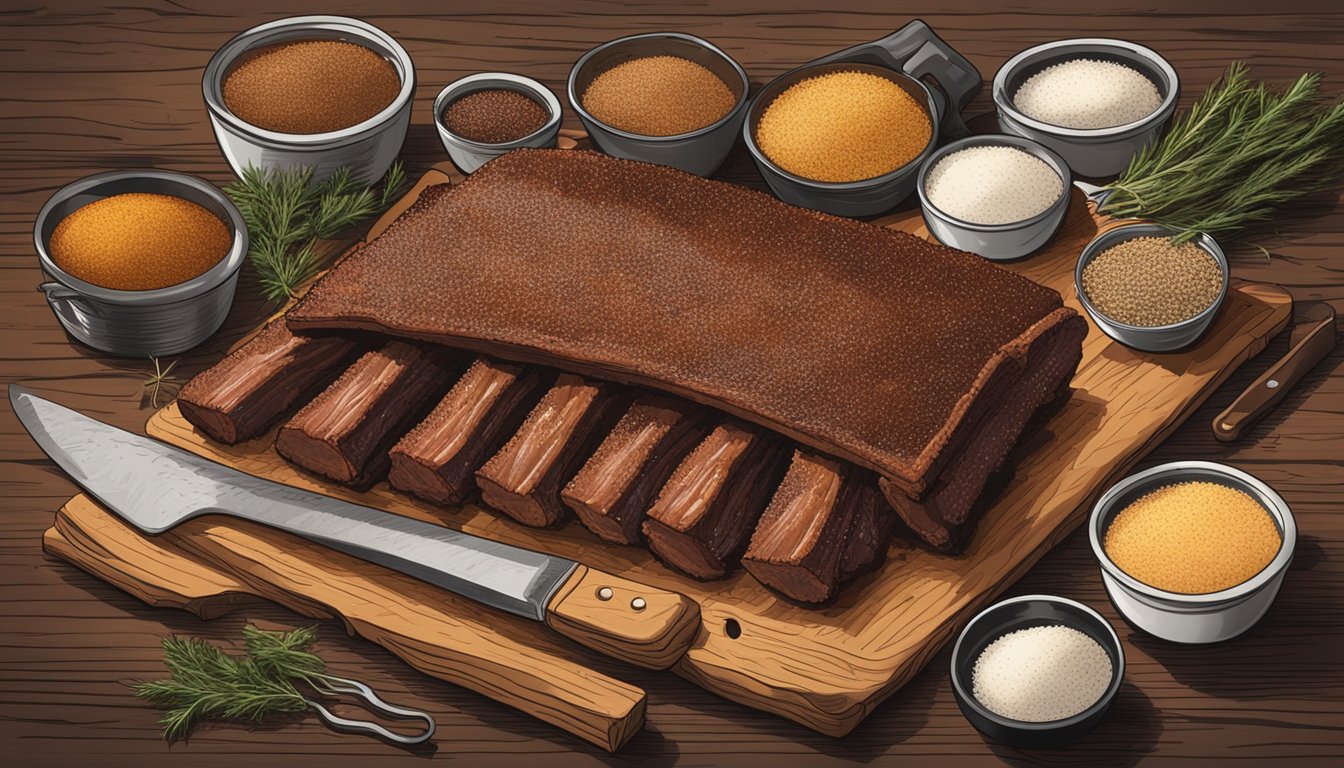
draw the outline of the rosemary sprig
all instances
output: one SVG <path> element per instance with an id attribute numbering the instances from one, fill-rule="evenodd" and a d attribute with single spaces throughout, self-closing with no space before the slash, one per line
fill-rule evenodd
<path id="1" fill-rule="evenodd" d="M 248 625 L 244 630 L 246 657 L 231 656 L 208 642 L 192 638 L 167 637 L 163 640 L 164 660 L 171 673 L 170 679 L 138 682 L 131 686 L 136 694 L 156 705 L 169 708 L 160 722 L 164 727 L 164 738 L 171 742 L 185 737 L 195 724 L 207 718 L 258 722 L 273 714 L 299 712 L 309 706 L 291 681 L 306 680 L 323 672 L 323 661 L 308 650 L 316 638 L 316 629 L 311 627 L 285 632 L 271 632 Z"/>
<path id="2" fill-rule="evenodd" d="M 1176 118 L 1167 134 L 1134 157 L 1126 171 L 1107 187 L 1110 193 L 1099 210 L 1112 217 L 1147 219 L 1173 230 L 1177 242 L 1187 241 L 1202 232 L 1227 242 L 1270 219 L 1282 205 L 1300 197 L 1332 188 L 1344 173 L 1344 103 L 1321 104 L 1319 73 L 1306 73 L 1283 92 L 1273 92 L 1263 83 L 1251 83 L 1244 63 L 1237 62 L 1187 111 Z"/>
<path id="3" fill-rule="evenodd" d="M 407 182 L 403 166 L 398 160 L 388 170 L 377 190 L 353 180 L 349 167 L 343 167 L 319 182 L 314 182 L 312 169 L 265 170 L 249 167 L 240 179 L 225 189 L 242 213 L 249 233 L 249 256 L 258 273 L 265 297 L 274 301 L 285 301 L 321 269 L 327 255 L 319 243 L 382 212 L 393 202 Z"/>

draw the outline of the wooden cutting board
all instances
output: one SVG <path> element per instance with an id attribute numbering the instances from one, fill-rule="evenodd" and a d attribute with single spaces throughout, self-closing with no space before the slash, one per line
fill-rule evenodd
<path id="1" fill-rule="evenodd" d="M 450 509 L 437 508 L 394 492 L 384 484 L 357 494 L 295 471 L 271 450 L 273 435 L 232 447 L 212 443 L 183 419 L 174 403 L 154 415 L 147 425 L 148 434 L 244 471 L 402 514 L 431 518 L 471 533 L 568 557 L 638 581 L 687 594 L 701 604 L 703 626 L 691 649 L 673 671 L 729 699 L 786 717 L 828 735 L 843 735 L 909 680 L 968 617 L 1004 590 L 1085 519 L 1095 498 L 1187 418 L 1243 361 L 1259 352 L 1290 319 L 1292 299 L 1278 286 L 1235 282 L 1212 329 L 1196 347 L 1178 354 L 1154 355 L 1131 351 L 1091 328 L 1071 401 L 1044 429 L 1024 440 L 1015 478 L 985 515 L 966 553 L 956 557 L 936 554 L 905 542 L 893 543 L 885 566 L 844 588 L 836 603 L 821 609 L 801 608 L 775 597 L 743 572 L 720 582 L 700 583 L 670 571 L 641 549 L 603 544 L 575 522 L 559 530 L 530 530 L 473 505 Z M 1062 292 L 1067 304 L 1082 312 L 1073 289 L 1073 267 L 1083 246 L 1104 227 L 1076 190 L 1064 227 L 1038 255 L 1006 267 Z M 363 596 L 341 588 L 353 574 L 372 583 L 387 583 L 396 577 L 374 565 L 320 558 L 304 574 L 326 610 L 345 616 L 353 631 L 382 643 L 378 628 L 348 619 L 363 609 Z M 207 558 L 195 543 L 181 553 L 206 568 L 212 581 L 258 585 L 278 582 L 291 601 L 302 585 L 275 571 L 287 568 L 237 542 L 232 546 L 210 546 Z M 401 629 L 415 636 L 417 652 L 401 654 L 409 663 L 432 674 L 454 663 L 454 652 L 434 650 L 442 616 L 414 611 L 420 590 L 391 589 L 399 605 L 412 612 Z M 268 553 L 295 551 L 294 539 L 273 531 L 248 527 L 244 535 Z M 435 169 L 369 232 L 376 237 L 424 186 L 452 181 L 452 169 Z M 917 210 L 893 214 L 878 223 L 929 237 Z M 212 519 L 210 529 L 227 539 L 243 525 Z M 506 633 L 508 616 L 487 614 Z M 76 517 L 86 512 L 69 507 L 61 514 Z"/>

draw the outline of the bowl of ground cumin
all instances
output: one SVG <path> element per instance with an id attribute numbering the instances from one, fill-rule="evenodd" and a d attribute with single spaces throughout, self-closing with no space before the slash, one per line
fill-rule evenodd
<path id="1" fill-rule="evenodd" d="M 405 49 L 383 30 L 358 19 L 335 16 L 300 16 L 273 21 L 245 31 L 219 49 L 206 66 L 203 79 L 204 100 L 221 151 L 238 176 L 249 166 L 268 169 L 312 168 L 318 179 L 348 165 L 355 179 L 371 184 L 383 175 L 399 153 L 409 125 L 415 83 L 414 64 Z"/>
<path id="2" fill-rule="evenodd" d="M 1103 583 L 1114 606 L 1133 626 L 1165 640 L 1189 644 L 1219 642 L 1244 633 L 1264 615 L 1276 597 L 1293 555 L 1297 534 L 1295 519 L 1282 497 L 1263 481 L 1234 467 L 1207 461 L 1182 461 L 1165 464 L 1130 476 L 1107 491 L 1094 507 L 1089 524 L 1090 544 L 1100 564 Z"/>
<path id="3" fill-rule="evenodd" d="M 490 160 L 517 148 L 550 148 L 556 145 L 562 114 L 559 100 L 547 87 L 534 79 L 508 73 L 479 73 L 454 81 L 441 90 L 434 102 L 433 113 L 440 139 L 455 165 L 468 175 Z"/>
<path id="4" fill-rule="evenodd" d="M 919 169 L 940 142 L 964 137 L 967 133 L 959 113 L 981 87 L 979 71 L 921 21 L 914 21 L 887 37 L 823 57 L 773 79 L 754 97 L 743 126 L 743 136 L 757 167 L 773 193 L 785 202 L 842 216 L 861 217 L 877 215 L 897 205 L 915 190 Z"/>
<path id="5" fill-rule="evenodd" d="M 203 180 L 183 174 L 157 170 L 103 172 L 58 189 L 41 209 L 34 224 L 34 242 L 45 281 L 39 286 L 58 321 L 75 340 L 111 355 L 136 357 L 178 354 L 200 344 L 221 326 L 232 304 L 239 272 L 247 252 L 248 236 L 241 214 L 225 194 Z"/>
<path id="6" fill-rule="evenodd" d="M 671 166 L 701 176 L 708 176 L 722 164 L 734 144 L 745 115 L 749 84 L 745 70 L 724 51 L 702 38 L 680 33 L 650 33 L 612 40 L 587 52 L 571 69 L 567 86 L 568 99 L 598 149 L 613 156 Z"/>
<path id="7" fill-rule="evenodd" d="M 1209 329 L 1226 296 L 1230 275 L 1227 258 L 1214 238 L 1202 234 L 1184 243 L 1171 243 L 1172 232 L 1154 224 L 1132 224 L 1111 229 L 1095 237 L 1083 250 L 1075 268 L 1075 287 L 1080 301 L 1091 320 L 1109 337 L 1139 351 L 1156 353 L 1171 352 L 1191 346 Z"/>

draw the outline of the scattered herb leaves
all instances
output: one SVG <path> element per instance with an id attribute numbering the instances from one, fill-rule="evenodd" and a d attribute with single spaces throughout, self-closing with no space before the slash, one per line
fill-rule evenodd
<path id="1" fill-rule="evenodd" d="M 290 298 L 320 271 L 329 255 L 319 243 L 386 210 L 406 185 L 406 173 L 398 160 L 389 169 L 376 190 L 353 179 L 350 168 L 344 166 L 321 181 L 313 181 L 313 169 L 265 170 L 249 167 L 240 179 L 225 189 L 242 214 L 248 229 L 250 258 L 259 275 L 263 292 L 269 300 L 281 302 Z"/>
<path id="2" fill-rule="evenodd" d="M 163 388 L 175 389 L 180 387 L 180 382 L 170 376 L 178 361 L 174 361 L 168 364 L 166 368 L 161 366 L 161 362 L 158 358 L 151 356 L 150 360 L 154 366 L 154 372 L 142 383 L 144 392 L 141 403 L 142 409 L 147 403 L 154 408 L 159 408 L 159 397 Z"/>
<path id="3" fill-rule="evenodd" d="M 1319 73 L 1306 73 L 1284 91 L 1275 92 L 1263 83 L 1251 83 L 1245 64 L 1235 61 L 1189 110 L 1176 117 L 1167 133 L 1133 158 L 1126 172 L 1106 187 L 1110 192 L 1099 211 L 1115 218 L 1143 218 L 1174 230 L 1176 242 L 1186 241 L 1203 232 L 1227 243 L 1270 219 L 1278 208 L 1299 197 L 1333 188 L 1344 173 L 1344 103 L 1322 104 Z"/>

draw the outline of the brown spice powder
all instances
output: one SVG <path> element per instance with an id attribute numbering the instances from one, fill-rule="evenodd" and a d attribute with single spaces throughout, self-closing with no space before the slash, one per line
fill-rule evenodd
<path id="1" fill-rule="evenodd" d="M 264 51 L 240 63 L 226 75 L 222 88 L 225 106 L 239 118 L 262 129 L 291 134 L 311 134 L 331 132 L 350 127 L 373 117 L 394 101 L 401 88 L 401 81 L 393 65 L 373 50 L 357 44 L 334 40 L 310 40 L 281 44 Z"/>
<path id="2" fill-rule="evenodd" d="M 702 65 L 679 57 L 665 55 L 628 60 L 602 73 L 589 84 L 581 99 L 584 109 L 600 121 L 623 131 L 646 136 L 673 136 L 694 131 L 716 122 L 731 111 L 738 100 L 731 90 L 718 76 Z"/>
<path id="3" fill-rule="evenodd" d="M 98 200 L 76 210 L 60 222 L 51 236 L 49 245 L 52 258 L 61 269 L 77 278 L 101 287 L 129 291 L 154 290 L 185 282 L 209 270 L 227 254 L 233 237 L 225 223 L 205 208 L 191 201 L 168 195 L 141 193 L 125 193 Z"/>
<path id="4" fill-rule="evenodd" d="M 1174 245 L 1165 237 L 1141 237 L 1124 241 L 1103 251 L 1084 267 L 1082 278 L 1083 289 L 1091 303 L 1105 316 L 1129 325 L 1147 327 L 1167 325 L 1191 319 L 1214 303 L 1222 289 L 1223 274 L 1214 258 L 1196 245 L 1189 243 Z"/>
<path id="5" fill-rule="evenodd" d="M 905 165 L 926 148 L 932 135 L 932 126 L 925 109 L 899 86 L 884 77 L 860 71 L 838 71 L 804 79 L 785 90 L 768 105 L 757 126 L 756 141 L 766 156 L 785 171 L 809 179 L 825 182 L 852 182 L 881 176 Z"/>
<path id="6" fill-rule="evenodd" d="M 1184 482 L 1156 489 L 1128 505 L 1115 517 L 1105 534 L 1103 548 L 1109 558 L 1126 573 L 1144 583 L 1163 590 L 1185 594 L 1204 594 L 1220 591 L 1245 582 L 1265 568 L 1277 554 L 1282 538 L 1269 513 L 1251 496 L 1238 489 L 1211 482 Z"/>
<path id="7" fill-rule="evenodd" d="M 546 108 L 525 94 L 507 88 L 496 88 L 469 93 L 451 102 L 444 111 L 444 125 L 452 133 L 470 141 L 488 144 L 501 144 L 524 138 L 542 128 L 550 119 L 550 113 Z"/>

